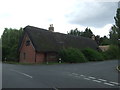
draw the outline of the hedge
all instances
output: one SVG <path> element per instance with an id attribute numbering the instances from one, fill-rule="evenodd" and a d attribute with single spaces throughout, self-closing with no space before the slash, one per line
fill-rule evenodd
<path id="1" fill-rule="evenodd" d="M 103 55 L 99 52 L 90 48 L 86 48 L 82 50 L 83 55 L 84 54 L 88 61 L 99 61 L 104 60 L 104 59 Z"/>
<path id="2" fill-rule="evenodd" d="M 110 45 L 109 49 L 107 51 L 103 52 L 103 54 L 106 60 L 107 59 L 120 59 L 120 48 L 118 46 L 114 45 Z"/>
<path id="3" fill-rule="evenodd" d="M 59 55 L 62 60 L 62 61 L 67 62 L 73 63 L 82 62 L 86 62 L 86 59 L 84 55 L 80 50 L 73 48 L 66 48 L 68 49 L 64 49 L 59 52 Z"/>

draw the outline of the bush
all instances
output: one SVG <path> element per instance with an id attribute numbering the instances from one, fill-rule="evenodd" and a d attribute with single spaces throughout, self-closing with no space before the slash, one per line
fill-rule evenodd
<path id="1" fill-rule="evenodd" d="M 108 59 L 118 59 L 119 58 L 120 60 L 120 55 L 119 57 L 120 53 L 120 48 L 118 46 L 114 45 L 110 45 L 109 49 L 103 53 L 105 58 Z"/>
<path id="2" fill-rule="evenodd" d="M 101 52 L 101 53 L 105 60 L 108 60 L 108 57 L 105 52 Z"/>
<path id="3" fill-rule="evenodd" d="M 83 55 L 84 54 L 88 61 L 99 61 L 104 60 L 104 59 L 103 55 L 99 52 L 90 48 L 86 48 L 82 50 Z"/>
<path id="4" fill-rule="evenodd" d="M 59 55 L 64 62 L 76 63 L 79 62 L 85 62 L 86 60 L 85 56 L 83 55 L 85 54 L 81 54 L 83 53 L 79 50 L 74 48 L 67 48 L 69 49 L 64 49 L 59 52 Z"/>

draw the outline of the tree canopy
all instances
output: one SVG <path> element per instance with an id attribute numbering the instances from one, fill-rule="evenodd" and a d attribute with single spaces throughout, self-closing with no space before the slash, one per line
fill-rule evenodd
<path id="1" fill-rule="evenodd" d="M 73 30 L 74 29 L 70 30 L 71 31 L 67 34 L 78 36 L 83 36 L 84 37 L 91 38 L 91 40 L 93 35 L 95 38 L 96 43 L 99 45 L 109 45 L 110 43 L 110 41 L 108 37 L 107 36 L 101 37 L 98 35 L 95 36 L 91 30 L 91 29 L 87 27 L 83 33 L 83 31 L 79 31 L 77 28 Z"/>
<path id="2" fill-rule="evenodd" d="M 23 30 L 21 27 L 19 30 L 10 28 L 5 28 L 5 29 L 2 36 L 1 35 L 2 43 L 2 60 L 18 60 L 18 55 L 17 50 L 20 36 L 22 35 Z"/>
<path id="3" fill-rule="evenodd" d="M 91 38 L 93 35 L 93 33 L 90 28 L 87 27 L 81 36 Z"/>
<path id="4" fill-rule="evenodd" d="M 87 27 L 83 33 L 83 31 L 79 31 L 78 28 L 77 28 L 73 30 L 73 29 L 68 32 L 68 34 L 77 36 L 81 36 L 85 37 L 90 38 L 92 37 L 93 33 L 90 28 Z"/>
<path id="5" fill-rule="evenodd" d="M 120 39 L 120 8 L 118 8 L 116 12 L 116 16 L 114 17 L 115 21 L 115 25 L 112 26 L 110 32 L 109 33 L 111 44 L 119 45 L 117 44 L 119 43 L 120 45 L 120 41 L 117 40 Z"/>

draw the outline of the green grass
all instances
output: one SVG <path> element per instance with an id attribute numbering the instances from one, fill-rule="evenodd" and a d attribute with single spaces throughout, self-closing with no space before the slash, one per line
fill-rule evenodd
<path id="1" fill-rule="evenodd" d="M 11 64 L 15 64 L 26 65 L 33 65 L 35 63 L 24 63 L 11 61 L 4 61 L 3 63 Z"/>
<path id="2" fill-rule="evenodd" d="M 24 63 L 11 61 L 5 61 L 7 62 L 4 61 L 3 63 L 11 64 L 24 65 L 49 65 L 60 64 L 64 64 L 64 62 L 60 63 L 56 62 L 51 62 L 45 63 L 47 62 L 39 63 Z"/>
<path id="3" fill-rule="evenodd" d="M 46 63 L 47 62 L 41 64 L 53 65 L 56 64 L 65 64 L 65 62 L 60 63 L 56 62 L 50 62 Z"/>

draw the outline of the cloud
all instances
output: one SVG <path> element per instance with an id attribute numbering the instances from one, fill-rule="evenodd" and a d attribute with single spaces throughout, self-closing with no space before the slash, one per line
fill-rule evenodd
<path id="1" fill-rule="evenodd" d="M 106 24 L 104 27 L 100 28 L 90 27 L 90 28 L 95 35 L 100 35 L 101 37 L 105 36 L 105 35 L 109 37 L 109 32 L 111 28 L 113 25 L 111 24 Z"/>
<path id="2" fill-rule="evenodd" d="M 78 28 L 82 29 L 82 30 L 86 27 L 90 27 L 90 26 L 94 27 L 98 27 L 103 26 L 110 23 L 111 25 L 114 21 L 113 18 L 116 12 L 116 10 L 115 8 L 117 7 L 116 3 L 107 3 L 101 2 L 103 3 L 98 2 L 94 2 L 94 0 L 89 0 L 92 2 L 88 2 L 88 0 L 47 0 L 2 0 L 0 4 L 0 36 L 5 28 L 16 28 L 25 27 L 26 25 L 30 25 L 42 28 L 48 29 L 49 25 L 49 24 L 53 24 L 55 28 L 55 31 L 65 33 L 71 29 Z M 97 30 L 96 31 L 97 33 Z"/>
<path id="3" fill-rule="evenodd" d="M 117 2 L 77 2 L 77 3 L 75 7 L 72 12 L 68 13 L 66 16 L 68 20 L 69 23 L 73 24 L 77 24 L 85 26 L 100 27 L 102 27 L 106 25 L 107 24 L 113 24 L 114 22 L 114 18 L 117 8 Z"/>

